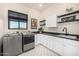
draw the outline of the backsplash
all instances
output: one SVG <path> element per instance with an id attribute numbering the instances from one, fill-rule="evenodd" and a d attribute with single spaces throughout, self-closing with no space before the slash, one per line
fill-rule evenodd
<path id="1" fill-rule="evenodd" d="M 61 23 L 58 24 L 58 27 L 54 28 L 45 28 L 45 31 L 54 32 L 65 33 L 61 30 L 65 27 L 67 27 L 67 30 L 69 34 L 78 34 L 79 36 L 79 21 L 74 21 L 76 22 L 73 22 Z"/>
<path id="2" fill-rule="evenodd" d="M 63 27 L 67 27 L 68 33 L 73 34 L 79 34 L 79 21 L 74 21 L 76 22 L 71 22 L 59 24 L 58 27 L 58 31 L 61 32 L 62 32 Z"/>

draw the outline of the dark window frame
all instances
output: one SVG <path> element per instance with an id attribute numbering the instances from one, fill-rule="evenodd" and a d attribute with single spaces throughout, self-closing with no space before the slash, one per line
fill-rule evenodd
<path id="1" fill-rule="evenodd" d="M 26 14 L 21 13 L 14 11 L 8 10 L 8 29 L 11 30 L 27 30 L 28 26 L 28 15 Z M 26 16 L 26 20 L 25 18 L 14 17 L 9 15 L 9 12 L 12 12 L 17 14 L 17 13 L 21 15 L 25 15 Z M 10 21 L 16 21 L 18 20 L 18 24 L 18 28 L 10 28 Z M 20 28 L 20 21 L 25 21 L 26 23 L 26 28 Z M 14 20 L 11 20 L 12 19 Z M 17 20 L 16 20 L 16 19 L 17 19 Z"/>

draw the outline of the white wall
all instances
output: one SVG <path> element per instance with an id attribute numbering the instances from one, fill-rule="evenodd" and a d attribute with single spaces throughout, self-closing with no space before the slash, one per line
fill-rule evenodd
<path id="1" fill-rule="evenodd" d="M 20 4 L 16 4 L 18 3 L 14 4 L 10 3 L 12 4 L 1 4 L 0 2 L 0 20 L 2 20 L 3 24 L 3 28 L 4 29 L 0 30 L 0 32 L 7 33 L 7 32 L 11 32 L 20 31 L 25 32 L 28 30 L 8 30 L 8 17 L 7 19 L 8 13 L 7 14 L 8 10 L 11 10 L 19 12 L 28 14 L 28 21 L 29 19 L 28 24 L 28 29 L 30 29 L 32 31 L 38 31 L 36 29 L 32 30 L 34 29 L 31 29 L 31 18 L 35 18 L 38 19 L 38 29 L 39 27 L 39 20 L 42 20 L 46 18 L 50 15 L 54 14 L 59 15 L 66 13 L 67 13 L 65 10 L 66 8 L 73 7 L 73 11 L 78 10 L 79 10 L 79 4 L 66 4 L 68 3 L 64 4 L 60 3 L 61 4 L 56 3 L 47 8 L 40 12 L 38 10 L 32 9 L 27 6 Z M 45 31 L 56 32 L 62 32 L 62 28 L 65 26 L 67 27 L 69 32 L 73 34 L 79 34 L 79 30 L 78 32 L 79 26 L 79 22 L 75 22 L 71 23 L 66 23 L 58 24 L 58 27 L 56 28 L 45 28 L 44 27 Z"/>
<path id="2" fill-rule="evenodd" d="M 41 12 L 41 19 L 46 19 L 46 17 L 50 16 L 48 15 L 56 14 L 57 16 L 67 13 L 65 9 L 68 8 L 73 7 L 73 11 L 79 10 L 79 4 L 76 3 L 74 4 L 69 3 L 71 4 L 64 3 L 66 4 L 62 3 L 56 4 L 58 3 L 56 3 L 54 4 Z M 79 20 L 78 22 L 68 23 L 66 23 L 58 24 L 58 27 L 56 28 L 45 28 L 44 27 L 45 31 L 54 32 L 62 32 L 63 27 L 67 27 L 68 28 L 68 32 L 72 34 L 79 34 Z"/>
<path id="3" fill-rule="evenodd" d="M 0 20 L 3 20 L 3 32 L 5 33 L 19 31 L 26 32 L 27 30 L 8 30 L 8 10 L 11 10 L 23 13 L 28 14 L 28 30 L 30 29 L 32 31 L 37 31 L 37 29 L 31 29 L 31 18 L 35 18 L 38 19 L 38 22 L 39 23 L 40 18 L 40 12 L 34 9 L 32 9 L 24 5 L 20 4 L 12 4 L 14 3 L 8 4 L 9 3 L 5 4 L 0 4 Z M 39 24 L 38 24 L 38 26 L 39 28 Z"/>

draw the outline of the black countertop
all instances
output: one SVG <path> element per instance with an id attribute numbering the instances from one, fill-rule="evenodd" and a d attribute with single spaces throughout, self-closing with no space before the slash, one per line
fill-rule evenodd
<path id="1" fill-rule="evenodd" d="M 79 35 L 73 34 L 67 34 L 63 33 L 51 32 L 47 32 L 43 31 L 41 34 L 53 36 L 61 38 L 69 39 L 72 40 L 79 41 Z M 75 38 L 69 38 L 60 36 L 60 35 L 70 36 L 77 37 Z M 38 30 L 37 32 L 32 32 L 38 34 L 39 34 Z"/>
<path id="2" fill-rule="evenodd" d="M 79 38 L 69 38 L 60 36 L 53 34 L 43 33 L 41 34 L 48 35 L 56 37 L 68 39 L 72 40 L 79 41 Z M 69 36 L 69 35 L 68 34 L 68 36 Z M 76 36 L 75 35 L 75 37 L 76 37 Z"/>

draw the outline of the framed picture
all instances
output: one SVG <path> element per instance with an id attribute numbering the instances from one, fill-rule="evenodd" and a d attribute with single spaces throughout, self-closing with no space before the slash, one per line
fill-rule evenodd
<path id="1" fill-rule="evenodd" d="M 31 18 L 31 29 L 37 29 L 37 19 L 33 18 Z"/>

